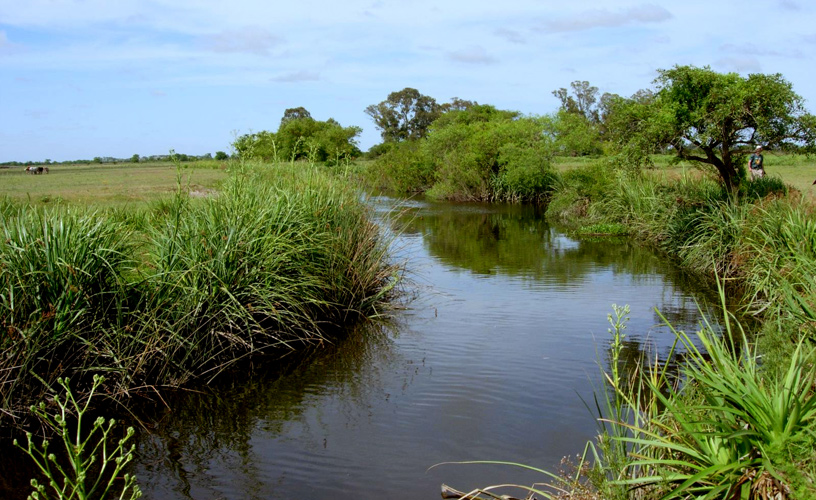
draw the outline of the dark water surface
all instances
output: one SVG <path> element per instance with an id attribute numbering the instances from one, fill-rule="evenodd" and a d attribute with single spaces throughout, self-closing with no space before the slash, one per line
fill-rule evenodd
<path id="1" fill-rule="evenodd" d="M 406 260 L 412 300 L 392 324 L 369 327 L 278 374 L 220 386 L 216 396 L 190 394 L 177 397 L 149 423 L 152 431 L 140 433 L 134 470 L 147 499 L 437 499 L 441 482 L 463 490 L 505 482 L 528 484 L 545 480 L 541 475 L 516 468 L 487 465 L 433 465 L 451 461 L 490 460 L 513 461 L 556 471 L 563 456 L 580 454 L 596 430 L 594 417 L 581 400 L 592 401 L 593 384 L 599 383 L 598 360 L 606 360 L 609 340 L 607 315 L 614 304 L 631 306 L 624 356 L 633 359 L 649 345 L 665 356 L 674 338 L 653 310 L 657 308 L 679 328 L 693 329 L 699 319 L 693 286 L 667 263 L 633 244 L 606 240 L 577 241 L 546 225 L 533 208 L 400 202 L 401 214 L 396 216 L 394 199 L 374 198 L 374 207 L 401 234 L 394 242 L 397 258 Z"/>

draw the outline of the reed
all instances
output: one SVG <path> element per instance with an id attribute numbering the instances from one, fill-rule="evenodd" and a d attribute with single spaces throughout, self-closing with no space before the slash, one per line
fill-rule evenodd
<path id="1" fill-rule="evenodd" d="M 4 211 L 4 240 L 0 245 L 0 322 L 3 328 L 2 409 L 18 416 L 26 403 L 61 377 L 103 372 L 108 375 L 107 391 L 120 395 L 142 386 L 178 386 L 194 380 L 208 381 L 240 360 L 266 353 L 297 350 L 304 345 L 329 342 L 348 324 L 383 313 L 399 279 L 399 268 L 390 262 L 386 243 L 354 186 L 315 167 L 239 164 L 217 195 L 194 199 L 181 187 L 171 198 L 131 212 L 119 208 L 103 211 L 69 209 Z"/>
<path id="2" fill-rule="evenodd" d="M 127 285 L 122 278 L 122 272 L 129 264 L 129 231 L 121 225 L 101 217 L 95 212 L 53 209 L 31 209 L 19 207 L 16 213 L 3 217 L 0 242 L 0 347 L 5 354 L 0 361 L 1 404 L 4 410 L 19 409 L 27 402 L 23 394 L 37 398 L 45 388 L 27 390 L 32 377 L 47 378 L 84 358 L 98 331 L 111 325 L 122 312 L 127 296 Z"/>

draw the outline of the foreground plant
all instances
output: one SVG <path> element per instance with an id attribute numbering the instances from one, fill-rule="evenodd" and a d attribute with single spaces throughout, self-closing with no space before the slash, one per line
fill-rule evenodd
<path id="1" fill-rule="evenodd" d="M 758 353 L 741 328 L 725 313 L 722 332 L 704 319 L 701 329 L 692 335 L 672 329 L 676 337 L 675 347 L 682 362 L 679 377 L 670 377 L 666 362 L 642 360 L 626 374 L 620 369 L 619 362 L 629 308 L 614 306 L 614 314 L 609 315 L 611 339 L 609 371 L 604 372 L 605 387 L 595 394 L 595 407 L 600 416 L 597 441 L 588 443 L 578 465 L 559 475 L 536 469 L 546 475 L 550 483 L 544 487 L 513 486 L 545 498 L 582 499 L 671 499 L 780 500 L 816 497 L 816 491 L 804 468 L 808 454 L 816 442 L 816 391 L 816 347 L 803 341 L 798 344 L 782 374 L 763 371 Z M 461 498 L 499 498 L 491 492 L 502 485 L 483 488 L 464 494 Z M 720 291 L 724 311 L 724 292 Z M 532 469 L 522 464 L 508 464 Z"/>
<path id="2" fill-rule="evenodd" d="M 132 459 L 133 445 L 126 447 L 126 443 L 134 435 L 134 429 L 129 426 L 124 437 L 112 444 L 112 431 L 116 421 L 112 418 L 106 423 L 104 417 L 97 417 L 86 436 L 83 431 L 83 417 L 87 413 L 91 399 L 95 391 L 104 381 L 104 377 L 95 375 L 89 395 L 83 406 L 76 400 L 69 386 L 69 380 L 61 378 L 57 380 L 66 392 L 62 398 L 58 395 L 54 398 L 59 411 L 52 415 L 47 412 L 45 403 L 31 407 L 31 411 L 42 419 L 50 429 L 59 434 L 65 449 L 58 453 L 64 452 L 68 466 L 61 464 L 56 452 L 49 452 L 49 441 L 45 439 L 40 447 L 35 444 L 31 433 L 27 433 L 27 447 L 23 447 L 14 439 L 14 444 L 29 455 L 46 478 L 47 485 L 32 478 L 31 483 L 35 490 L 28 498 L 34 500 L 51 498 L 84 500 L 91 498 L 103 499 L 107 498 L 132 499 L 140 498 L 142 494 L 136 483 L 136 477 L 126 473 L 120 477 L 120 473 Z M 68 416 L 76 413 L 75 431 L 69 429 Z"/>
<path id="3" fill-rule="evenodd" d="M 816 367 L 812 363 L 816 350 L 802 343 L 798 345 L 784 374 L 777 378 L 760 371 L 760 357 L 741 331 L 735 343 L 730 324 L 727 320 L 725 332 L 719 337 L 708 323 L 693 337 L 703 346 L 699 349 L 691 337 L 683 332 L 675 332 L 685 350 L 685 376 L 689 381 L 685 390 L 662 393 L 650 383 L 652 393 L 665 409 L 651 418 L 648 426 L 636 428 L 624 422 L 615 423 L 636 431 L 641 436 L 616 438 L 638 447 L 630 465 L 649 472 L 617 483 L 631 486 L 652 486 L 662 493 L 661 498 L 768 498 L 785 499 L 791 491 L 789 483 L 801 483 L 787 465 L 796 458 L 788 455 L 788 449 L 814 439 L 813 426 L 816 421 L 816 394 L 812 389 L 816 376 Z M 783 465 L 787 469 L 784 477 L 779 470 Z"/>

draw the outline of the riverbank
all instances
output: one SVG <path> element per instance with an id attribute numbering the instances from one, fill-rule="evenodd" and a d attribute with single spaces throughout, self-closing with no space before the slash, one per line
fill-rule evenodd
<path id="1" fill-rule="evenodd" d="M 652 492 L 682 491 L 690 499 L 706 493 L 716 495 L 746 495 L 750 499 L 778 493 L 778 498 L 811 498 L 815 495 L 816 459 L 814 436 L 808 431 L 816 420 L 813 394 L 816 327 L 816 207 L 810 197 L 784 183 L 778 175 L 741 183 L 739 194 L 726 193 L 718 182 L 699 175 L 668 175 L 660 171 L 632 171 L 612 169 L 600 161 L 562 171 L 547 209 L 547 216 L 571 227 L 577 234 L 626 234 L 670 256 L 683 267 L 723 287 L 724 301 L 743 304 L 743 312 L 760 319 L 760 330 L 744 332 L 735 326 L 721 342 L 711 330 L 703 326 L 700 335 L 708 350 L 687 361 L 684 377 L 687 383 L 663 396 L 671 385 L 646 359 L 639 375 L 641 384 L 622 385 L 610 373 L 608 389 L 617 396 L 603 413 L 612 424 L 598 436 L 601 459 L 596 455 L 593 484 L 611 498 L 630 498 L 633 486 Z M 682 345 L 691 346 L 692 335 L 679 337 Z M 642 406 L 642 399 L 651 393 L 652 403 Z M 635 425 L 618 425 L 614 422 L 631 422 L 635 417 Z"/>
<path id="2" fill-rule="evenodd" d="M 816 207 L 805 194 L 787 186 L 778 175 L 743 184 L 737 199 L 730 198 L 717 182 L 690 172 L 685 175 L 667 175 L 660 171 L 629 172 L 610 169 L 600 162 L 562 172 L 558 186 L 548 205 L 547 215 L 579 232 L 592 232 L 596 226 L 618 234 L 627 234 L 675 258 L 684 267 L 714 282 L 718 276 L 732 293 L 729 298 L 743 303 L 747 311 L 765 322 L 757 340 L 769 359 L 766 364 L 774 367 L 773 359 L 785 359 L 800 338 L 814 335 L 812 323 L 816 318 L 812 304 L 816 303 L 816 287 L 809 278 L 816 270 L 816 256 L 814 214 Z"/>
<path id="3" fill-rule="evenodd" d="M 268 360 L 305 346 L 330 342 L 344 326 L 381 313 L 387 306 L 400 272 L 389 260 L 386 240 L 372 220 L 354 185 L 314 166 L 233 163 L 217 189 L 190 189 L 180 166 L 175 172 L 176 190 L 171 195 L 122 206 L 88 207 L 69 201 L 53 204 L 29 203 L 5 198 L 0 205 L 3 234 L 0 243 L 0 317 L 3 357 L 0 363 L 0 406 L 4 419 L 12 424 L 26 418 L 28 405 L 43 398 L 60 377 L 68 376 L 80 388 L 98 371 L 106 374 L 105 392 L 115 400 L 160 387 L 179 387 L 213 379 L 239 361 L 266 355 Z"/>

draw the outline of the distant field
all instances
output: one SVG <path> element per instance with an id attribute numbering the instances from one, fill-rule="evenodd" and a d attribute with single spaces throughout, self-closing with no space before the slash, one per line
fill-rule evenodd
<path id="1" fill-rule="evenodd" d="M 812 185 L 816 175 L 816 157 L 809 158 L 803 155 L 786 155 L 771 153 L 765 153 L 765 168 L 767 175 L 781 177 L 784 182 L 804 194 L 812 200 L 816 200 L 816 186 Z M 670 174 L 680 174 L 684 172 L 691 172 L 698 171 L 697 167 L 687 162 L 683 162 L 677 165 L 669 166 L 669 156 L 658 156 L 654 158 L 656 171 L 664 170 Z M 556 158 L 555 167 L 559 170 L 565 170 L 588 164 L 598 160 L 590 158 Z"/>
<path id="2" fill-rule="evenodd" d="M 172 162 L 131 164 L 125 163 L 114 165 L 49 165 L 49 174 L 32 175 L 25 173 L 23 167 L 0 169 L 0 198 L 27 199 L 36 204 L 62 202 L 93 205 L 115 206 L 154 200 L 177 189 L 177 168 Z M 181 164 L 182 184 L 192 192 L 214 189 L 226 178 L 226 171 L 220 162 L 186 162 Z"/>

